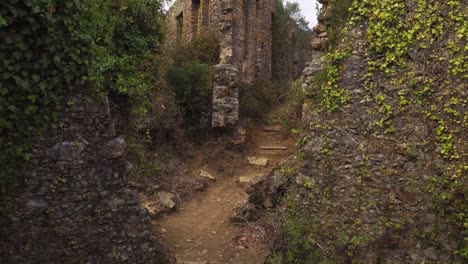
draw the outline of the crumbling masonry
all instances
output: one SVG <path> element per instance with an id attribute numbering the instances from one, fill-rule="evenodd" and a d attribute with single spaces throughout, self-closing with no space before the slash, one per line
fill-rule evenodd
<path id="1" fill-rule="evenodd" d="M 174 42 L 178 39 L 190 40 L 202 31 L 208 29 L 213 29 L 219 31 L 221 49 L 220 56 L 220 63 L 214 67 L 213 100 L 213 108 L 212 127 L 233 127 L 237 125 L 239 118 L 239 87 L 242 82 L 252 82 L 256 80 L 270 79 L 272 74 L 272 18 L 275 14 L 276 6 L 276 0 L 180 0 L 175 3 L 170 12 L 169 23 L 169 29 Z"/>

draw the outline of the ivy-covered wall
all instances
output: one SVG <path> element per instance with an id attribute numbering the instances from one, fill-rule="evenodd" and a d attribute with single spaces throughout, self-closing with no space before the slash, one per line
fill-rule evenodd
<path id="1" fill-rule="evenodd" d="M 33 141 L 39 139 L 45 127 L 60 128 L 56 118 L 65 94 L 71 93 L 74 88 L 80 90 L 84 83 L 90 88 L 87 92 L 99 96 L 112 92 L 129 98 L 132 112 L 136 118 L 146 115 L 153 110 L 151 102 L 157 92 L 157 84 L 159 77 L 156 71 L 158 62 L 155 56 L 162 36 L 160 31 L 162 14 L 161 1 L 134 0 L 120 1 L 115 0 L 97 1 L 93 0 L 81 1 L 49 0 L 32 1 L 7 0 L 0 3 L 0 135 L 0 164 L 0 187 L 3 191 L 16 175 L 20 175 L 31 156 L 29 149 Z"/>
<path id="2" fill-rule="evenodd" d="M 303 134 L 298 144 L 297 165 L 293 166 L 295 182 L 286 199 L 287 211 L 285 248 L 281 258 L 288 263 L 464 263 L 468 257 L 467 237 L 468 209 L 466 201 L 468 176 L 467 139 L 468 114 L 467 61 L 468 2 L 464 0 L 439 1 L 375 0 L 351 1 L 329 0 L 320 18 L 325 19 L 331 46 L 324 58 L 323 70 L 306 78 L 308 99 L 304 113 Z M 340 6 L 349 5 L 345 12 L 339 12 Z M 342 23 L 337 23 L 332 18 L 341 18 Z"/>

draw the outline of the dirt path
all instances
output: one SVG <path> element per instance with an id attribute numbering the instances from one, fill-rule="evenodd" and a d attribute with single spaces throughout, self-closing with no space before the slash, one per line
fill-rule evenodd
<path id="1" fill-rule="evenodd" d="M 246 247 L 243 243 L 245 239 L 260 240 L 259 235 L 245 232 L 245 228 L 231 224 L 229 219 L 234 209 L 247 200 L 248 196 L 239 182 L 239 178 L 247 179 L 268 172 L 291 153 L 293 144 L 291 139 L 287 138 L 274 127 L 248 128 L 247 133 L 248 137 L 245 150 L 239 153 L 225 150 L 216 150 L 212 145 L 202 146 L 190 163 L 193 176 L 199 176 L 201 168 L 209 173 L 217 179 L 211 182 L 204 192 L 197 193 L 189 200 L 181 204 L 177 211 L 160 220 L 160 225 L 164 233 L 165 238 L 175 254 L 179 263 L 192 264 L 225 264 L 229 263 L 248 264 L 262 264 L 268 253 L 266 246 L 259 243 L 255 246 Z M 267 166 L 262 166 L 249 164 L 248 157 L 267 158 L 269 161 Z M 269 148 L 286 147 L 286 150 L 267 150 L 260 148 Z"/>

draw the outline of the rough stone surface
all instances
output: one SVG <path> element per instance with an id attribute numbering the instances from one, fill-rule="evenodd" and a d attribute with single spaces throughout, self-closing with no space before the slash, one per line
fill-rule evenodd
<path id="1" fill-rule="evenodd" d="M 175 195 L 173 193 L 169 192 L 159 192 L 158 195 L 159 199 L 159 203 L 163 209 L 171 209 L 175 208 L 176 204 L 174 200 L 175 199 Z"/>
<path id="2" fill-rule="evenodd" d="M 218 64 L 213 69 L 214 74 L 213 83 L 213 103 L 212 126 L 215 127 L 236 127 L 239 121 L 239 88 L 240 84 L 239 81 L 238 70 L 230 64 Z"/>
<path id="3" fill-rule="evenodd" d="M 169 42 L 172 43 L 177 41 L 190 40 L 202 32 L 211 29 L 220 33 L 221 51 L 220 60 L 221 64 L 230 64 L 240 71 L 239 76 L 240 80 L 250 82 L 259 79 L 270 79 L 272 71 L 271 69 L 272 57 L 272 14 L 276 14 L 276 1 L 272 0 L 253 1 L 235 0 L 203 0 L 199 1 L 185 0 L 178 0 L 174 4 L 169 12 L 168 23 L 169 32 L 171 32 Z"/>
<path id="4" fill-rule="evenodd" d="M 203 168 L 200 172 L 200 176 L 204 178 L 206 178 L 212 180 L 216 180 L 216 177 L 215 177 L 205 170 Z"/>
<path id="5" fill-rule="evenodd" d="M 249 164 L 253 165 L 262 166 L 267 166 L 269 162 L 269 159 L 265 158 L 248 157 Z"/>
<path id="6" fill-rule="evenodd" d="M 113 159 L 122 157 L 125 153 L 127 146 L 125 140 L 119 137 L 118 137 L 107 142 L 104 146 L 102 150 L 103 154 L 104 157 L 108 159 Z"/>
<path id="7" fill-rule="evenodd" d="M 401 107 L 401 93 L 407 85 L 395 85 L 394 78 L 374 71 L 371 80 L 367 80 L 369 55 L 367 43 L 367 22 L 360 22 L 344 33 L 344 40 L 338 49 L 350 48 L 350 56 L 342 61 L 338 86 L 350 93 L 349 101 L 333 113 L 319 108 L 320 100 L 305 102 L 303 114 L 303 124 L 307 127 L 302 136 L 306 142 L 298 151 L 301 155 L 301 162 L 293 176 L 294 181 L 288 188 L 288 209 L 282 212 L 288 214 L 293 210 L 296 223 L 304 223 L 304 240 L 313 235 L 316 246 L 311 252 L 330 252 L 331 263 L 462 263 L 467 262 L 453 251 L 466 245 L 459 233 L 464 230 L 462 222 L 454 222 L 440 211 L 451 207 L 450 203 L 433 204 L 445 188 L 433 183 L 451 175 L 443 175 L 449 167 L 456 167 L 459 163 L 466 164 L 466 157 L 455 160 L 443 159 L 437 136 L 437 122 L 428 118 L 428 114 L 434 109 L 449 105 L 452 97 L 467 98 L 466 86 L 457 78 L 448 81 L 450 74 L 440 65 L 446 65 L 445 38 L 438 39 L 426 49 L 415 48 L 408 58 L 408 69 L 396 67 L 399 79 L 408 72 L 414 73 L 417 79 L 429 78 L 437 83 L 433 90 L 433 94 L 424 98 L 423 102 L 412 99 L 407 108 Z M 318 94 L 320 88 L 312 82 L 322 66 L 320 62 L 323 41 L 326 36 L 321 27 L 315 29 L 314 41 L 321 44 L 313 47 L 315 56 L 302 77 L 303 87 L 311 97 Z M 384 116 L 382 107 L 376 98 L 385 94 L 385 104 L 393 110 L 389 118 L 392 128 L 386 131 L 375 124 Z M 454 132 L 458 141 L 453 143 L 461 153 L 466 153 L 467 134 Z M 319 21 L 325 26 L 332 13 L 329 6 L 324 6 Z M 440 114 L 453 132 L 461 128 L 453 118 Z M 413 1 L 404 1 L 407 9 L 406 22 L 411 23 Z M 452 201 L 458 203 L 463 200 L 467 188 L 463 188 Z M 437 55 L 443 62 L 430 64 L 428 58 Z M 466 170 L 459 180 L 466 186 L 467 177 Z M 266 204 L 260 194 L 257 205 Z M 450 36 L 452 28 L 447 28 L 444 36 Z M 453 106 L 461 112 L 467 112 L 459 106 Z M 369 83 L 375 84 L 375 90 L 369 88 Z M 430 188 L 435 188 L 436 193 L 431 193 Z M 443 86 L 445 82 L 451 82 L 449 86 Z M 294 210 L 289 209 L 292 202 Z"/>
<path id="8" fill-rule="evenodd" d="M 138 193 L 127 181 L 127 176 L 132 166 L 124 158 L 126 146 L 124 139 L 116 137 L 113 121 L 110 116 L 107 100 L 101 102 L 80 94 L 76 93 L 68 98 L 61 114 L 59 120 L 63 125 L 60 130 L 52 130 L 33 147 L 33 161 L 36 165 L 30 173 L 24 175 L 24 180 L 21 188 L 16 188 L 10 196 L 14 206 L 7 216 L 0 219 L 0 263 L 147 263 L 171 263 L 164 248 L 160 243 L 149 222 L 149 212 L 140 205 Z"/>
<path id="9" fill-rule="evenodd" d="M 62 143 L 57 143 L 57 144 L 47 151 L 47 158 L 52 161 L 67 161 L 80 160 L 81 158 L 81 154 L 83 151 L 85 147 L 83 143 L 79 142 L 60 142 Z"/>
<path id="10" fill-rule="evenodd" d="M 253 186 L 264 180 L 267 176 L 268 175 L 262 174 L 257 174 L 253 175 L 248 175 L 239 177 L 238 180 L 239 184 L 244 187 L 248 188 Z"/>

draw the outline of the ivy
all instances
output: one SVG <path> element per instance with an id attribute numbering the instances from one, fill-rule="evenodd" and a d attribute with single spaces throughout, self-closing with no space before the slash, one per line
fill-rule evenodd
<path id="1" fill-rule="evenodd" d="M 85 80 L 94 88 L 92 92 L 104 94 L 111 90 L 135 99 L 150 98 L 149 93 L 156 87 L 157 77 L 155 70 L 157 63 L 154 58 L 160 38 L 161 1 L 139 0 L 127 0 L 123 1 L 111 0 L 100 1 L 96 0 L 5 0 L 0 3 L 0 147 L 0 190 L 4 191 L 15 175 L 20 174 L 24 165 L 31 157 L 30 148 L 37 135 L 49 125 L 55 126 L 58 111 L 63 103 L 63 96 Z M 135 109 L 140 108 L 146 101 L 142 100 Z"/>

